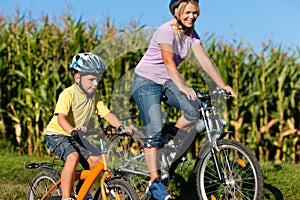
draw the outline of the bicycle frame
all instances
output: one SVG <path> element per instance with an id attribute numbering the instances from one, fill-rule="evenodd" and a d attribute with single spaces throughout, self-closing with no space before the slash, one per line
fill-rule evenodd
<path id="1" fill-rule="evenodd" d="M 161 153 L 159 153 L 161 179 L 167 184 L 169 180 L 175 178 L 175 171 L 180 163 L 184 162 L 189 148 L 193 145 L 197 135 L 206 137 L 206 139 L 199 149 L 198 156 L 194 165 L 194 171 L 196 174 L 196 190 L 199 198 L 210 199 L 224 198 L 233 199 L 237 197 L 243 197 L 237 199 L 244 199 L 243 196 L 252 197 L 260 199 L 262 195 L 263 178 L 258 162 L 250 150 L 244 145 L 236 141 L 226 138 L 232 131 L 225 131 L 224 127 L 228 125 L 226 121 L 218 114 L 218 107 L 219 97 L 225 98 L 230 96 L 223 89 L 218 89 L 210 93 L 202 93 L 196 91 L 199 108 L 200 119 L 198 123 L 191 131 L 187 132 L 177 128 L 174 125 L 166 123 L 162 129 Z M 137 139 L 142 147 L 144 135 L 137 131 L 137 136 L 143 136 L 136 138 L 134 134 L 130 136 L 134 139 L 124 145 L 123 138 L 117 136 L 112 138 L 112 143 L 117 145 L 117 151 L 113 151 L 122 158 L 116 162 L 116 169 L 130 179 L 131 174 L 142 175 L 150 177 L 150 173 L 139 166 L 140 159 L 144 157 L 144 152 L 140 152 L 138 155 L 130 154 L 131 144 Z M 139 195 L 143 200 L 149 198 L 145 194 L 147 183 L 142 182 L 137 184 L 133 183 L 135 188 L 141 191 Z M 135 177 L 136 179 L 141 180 L 147 177 Z M 109 148 L 114 147 L 110 144 Z"/>
<path id="2" fill-rule="evenodd" d="M 219 168 L 219 164 L 216 156 L 214 151 L 218 150 L 217 143 L 218 140 L 225 137 L 229 132 L 225 132 L 222 126 L 226 126 L 227 122 L 219 117 L 217 111 L 216 107 L 212 106 L 209 101 L 211 100 L 211 94 L 201 93 L 196 91 L 198 96 L 197 100 L 199 107 L 199 111 L 203 119 L 205 127 L 207 139 L 203 146 L 208 145 L 212 153 L 214 162 L 215 168 L 217 172 L 219 180 L 220 181 L 224 182 L 224 178 Z M 134 160 L 138 160 L 144 156 L 144 153 L 140 153 L 142 154 L 132 157 L 121 165 L 119 170 L 123 172 L 127 172 L 141 175 L 150 176 L 149 171 L 142 171 L 138 169 L 133 169 L 127 168 Z M 176 155 L 177 159 L 172 162 L 169 167 L 168 173 L 171 177 L 174 173 L 183 156 L 185 155 L 186 151 L 178 151 Z M 188 138 L 188 147 L 191 146 L 198 133 L 198 132 L 192 129 L 190 138 Z M 165 132 L 172 132 L 172 135 L 177 135 L 176 130 L 172 130 L 168 128 Z M 133 116 L 123 119 L 126 120 L 134 117 L 140 117 L 137 115 Z M 163 153 L 161 160 L 165 162 L 165 156 Z M 220 95 L 217 91 L 215 96 Z M 227 96 L 229 95 L 223 93 L 222 95 Z M 165 163 L 163 164 L 166 166 L 169 164 Z M 218 91 L 222 93 L 222 90 Z M 228 168 L 230 169 L 229 163 Z"/>
<path id="3" fill-rule="evenodd" d="M 108 162 L 106 149 L 105 151 L 104 147 L 104 143 L 102 138 L 100 136 L 100 154 L 101 160 L 93 169 L 89 170 L 76 170 L 75 173 L 75 179 L 78 180 L 84 180 L 84 181 L 80 189 L 76 199 L 79 200 L 83 200 L 93 184 L 97 178 L 102 173 L 100 181 L 100 186 L 102 198 L 103 200 L 107 200 L 107 198 L 105 190 L 105 180 L 113 178 L 113 176 L 110 172 L 108 166 L 109 168 Z M 61 179 L 59 179 L 43 196 L 40 200 L 45 200 L 51 192 L 57 188 L 61 183 Z M 117 193 L 115 193 L 116 198 L 117 200 L 121 200 L 121 196 Z M 42 170 L 46 168 L 42 165 L 38 168 Z M 53 168 L 49 167 L 48 166 L 46 170 L 54 170 Z M 29 168 L 31 167 L 26 167 Z"/>
<path id="4" fill-rule="evenodd" d="M 224 182 L 224 178 L 219 168 L 219 163 L 215 153 L 215 149 L 219 150 L 217 149 L 217 143 L 218 139 L 225 137 L 229 132 L 224 132 L 222 127 L 220 126 L 226 126 L 227 122 L 226 121 L 219 118 L 216 108 L 207 102 L 211 100 L 205 95 L 203 98 L 199 97 L 199 92 L 197 100 L 200 107 L 200 111 L 203 117 L 206 131 L 207 138 L 207 142 L 210 147 L 210 151 L 211 151 L 213 158 L 215 169 L 218 175 L 219 181 Z M 230 169 L 230 165 L 227 161 L 228 169 Z"/>

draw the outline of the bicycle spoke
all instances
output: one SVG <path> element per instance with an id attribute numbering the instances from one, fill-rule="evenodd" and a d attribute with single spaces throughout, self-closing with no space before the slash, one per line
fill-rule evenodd
<path id="1" fill-rule="evenodd" d="M 249 151 L 245 151 L 246 147 L 239 143 L 235 141 L 225 141 L 227 140 L 221 142 L 222 145 L 219 146 L 220 150 L 216 154 L 219 166 L 220 171 L 224 179 L 224 183 L 219 181 L 217 173 L 214 167 L 214 162 L 211 154 L 208 150 L 208 153 L 202 161 L 202 163 L 198 165 L 197 174 L 197 184 L 199 188 L 198 194 L 205 195 L 206 199 L 238 199 L 256 199 L 256 196 L 262 194 L 261 188 L 263 183 L 262 181 L 262 177 L 258 178 L 260 176 L 262 176 L 260 171 L 255 171 L 260 169 L 257 163 L 253 162 L 255 158 L 248 156 L 253 154 Z M 205 186 L 201 186 L 202 183 Z"/>

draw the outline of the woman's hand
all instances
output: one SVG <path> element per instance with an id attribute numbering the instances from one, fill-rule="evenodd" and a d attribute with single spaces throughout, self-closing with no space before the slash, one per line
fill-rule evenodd
<path id="1" fill-rule="evenodd" d="M 223 88 L 227 93 L 231 94 L 232 97 L 236 98 L 236 95 L 234 91 L 231 87 L 227 85 L 228 86 L 224 86 Z"/>
<path id="2" fill-rule="evenodd" d="M 196 93 L 193 88 L 185 86 L 181 87 L 183 88 L 179 88 L 179 91 L 185 94 L 188 99 L 194 101 L 195 101 L 197 97 L 196 94 Z"/>

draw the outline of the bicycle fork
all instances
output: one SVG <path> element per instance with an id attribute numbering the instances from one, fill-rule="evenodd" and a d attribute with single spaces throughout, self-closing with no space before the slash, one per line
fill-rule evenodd
<path id="1" fill-rule="evenodd" d="M 105 182 L 108 178 L 112 178 L 112 174 L 109 172 L 108 165 L 107 153 L 104 147 L 104 144 L 102 139 L 100 139 L 100 144 L 101 156 L 103 164 L 104 169 L 103 170 L 103 174 L 100 181 L 100 186 L 102 193 L 101 192 L 102 198 L 103 200 L 107 200 L 106 191 L 107 187 L 106 189 L 105 184 L 106 186 Z M 120 195 L 119 192 L 120 191 L 115 191 L 115 188 L 114 191 L 113 191 L 116 198 L 116 200 L 122 200 Z M 109 190 L 108 192 L 110 192 Z"/>
<path id="2" fill-rule="evenodd" d="M 216 154 L 216 151 L 222 151 L 222 152 L 224 155 L 225 160 L 225 164 L 229 172 L 228 175 L 232 174 L 232 170 L 230 164 L 228 156 L 228 150 L 219 150 L 216 145 L 215 149 L 214 147 L 211 147 L 211 151 L 210 149 L 212 155 L 215 168 L 216 171 L 218 176 L 219 181 L 223 184 L 231 184 L 225 180 L 229 180 L 228 179 L 227 175 L 223 173 L 219 166 L 220 166 L 218 158 Z"/>
<path id="3" fill-rule="evenodd" d="M 210 146 L 209 144 L 211 154 L 212 154 L 214 166 L 218 176 L 219 181 L 223 184 L 226 184 L 226 174 L 224 175 L 220 169 L 220 166 L 218 158 L 216 154 L 216 151 L 221 151 L 218 147 L 217 141 L 221 138 L 224 138 L 227 134 L 229 132 L 223 132 L 220 122 L 215 108 L 213 107 L 207 110 L 203 107 L 201 107 L 201 111 L 203 116 L 204 116 L 204 122 L 207 132 L 208 139 Z M 228 152 L 224 151 L 225 162 L 229 171 L 230 171 L 231 174 L 232 169 L 231 169 L 228 157 Z M 226 125 L 223 121 L 222 125 Z M 212 128 L 215 127 L 215 129 Z"/>

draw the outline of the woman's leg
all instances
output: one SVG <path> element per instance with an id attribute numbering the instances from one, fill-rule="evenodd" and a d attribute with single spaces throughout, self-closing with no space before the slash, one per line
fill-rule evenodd
<path id="1" fill-rule="evenodd" d="M 133 97 L 139 108 L 140 113 L 142 117 L 146 131 L 146 136 L 145 140 L 144 145 L 145 158 L 147 166 L 150 172 L 150 178 L 152 182 L 158 177 L 158 173 L 157 164 L 158 160 L 157 155 L 160 144 L 162 124 L 161 101 L 161 97 L 164 90 L 163 86 L 153 82 L 140 76 L 136 76 L 133 83 Z"/>
<path id="2" fill-rule="evenodd" d="M 185 130 L 183 131 L 188 131 L 195 123 L 191 121 L 186 120 L 183 114 L 177 121 L 175 126 L 180 129 Z"/>
<path id="3" fill-rule="evenodd" d="M 165 94 L 167 98 L 166 103 L 177 108 L 182 110 L 184 113 L 177 121 L 176 125 L 175 126 L 185 131 L 187 131 L 196 123 L 199 118 L 199 113 L 198 111 L 199 107 L 197 101 L 192 101 L 188 100 L 186 96 L 184 94 L 180 93 L 177 86 L 171 81 L 169 81 L 165 86 L 166 89 Z"/>
<path id="4" fill-rule="evenodd" d="M 158 149 L 156 148 L 144 148 L 145 158 L 148 169 L 150 173 L 150 181 L 153 182 L 159 177 L 157 166 L 157 153 Z"/>

